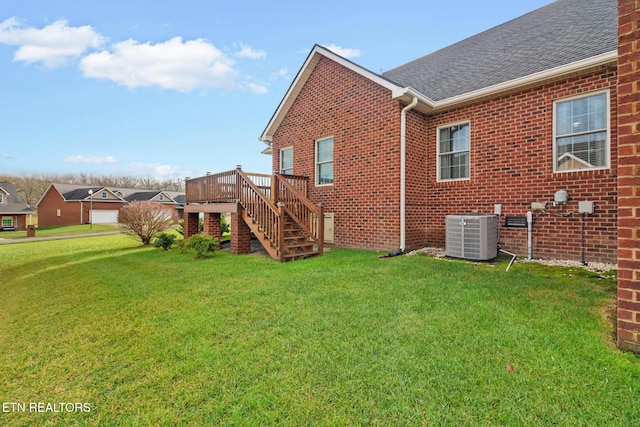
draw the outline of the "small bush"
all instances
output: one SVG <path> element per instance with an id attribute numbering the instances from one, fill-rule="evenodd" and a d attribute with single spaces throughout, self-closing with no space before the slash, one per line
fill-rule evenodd
<path id="1" fill-rule="evenodd" d="M 166 251 L 171 249 L 177 238 L 176 234 L 162 233 L 157 235 L 154 241 L 154 246 L 157 248 L 161 248 Z"/>
<path id="2" fill-rule="evenodd" d="M 212 237 L 201 234 L 196 234 L 182 241 L 179 246 L 182 253 L 186 250 L 193 249 L 196 253 L 196 258 L 202 258 L 207 254 L 215 251 L 217 245 L 217 241 Z"/>

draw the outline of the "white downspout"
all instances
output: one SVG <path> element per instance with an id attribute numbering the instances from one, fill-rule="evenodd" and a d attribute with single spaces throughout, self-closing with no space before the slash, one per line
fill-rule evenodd
<path id="1" fill-rule="evenodd" d="M 418 97 L 413 97 L 412 102 L 403 108 L 401 112 L 401 138 L 400 169 L 401 176 L 400 179 L 400 249 L 404 252 L 406 244 L 405 228 L 406 228 L 406 180 L 406 114 L 418 104 Z"/>

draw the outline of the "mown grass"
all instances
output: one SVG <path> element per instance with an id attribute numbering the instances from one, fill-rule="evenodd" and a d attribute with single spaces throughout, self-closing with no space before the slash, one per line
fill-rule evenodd
<path id="1" fill-rule="evenodd" d="M 574 270 L 516 263 L 508 272 L 501 266 L 439 260 L 424 256 L 405 256 L 379 260 L 373 252 L 339 249 L 313 259 L 280 264 L 259 255 L 234 256 L 225 251 L 200 261 L 184 254 L 139 247 L 131 238 L 118 235 L 0 246 L 0 401 L 5 402 L 89 402 L 90 412 L 58 413 L 0 412 L 1 425 L 294 425 L 530 425 L 613 426 L 640 425 L 640 358 L 614 349 L 605 312 L 615 293 L 615 280 Z"/>
<path id="2" fill-rule="evenodd" d="M 80 224 L 82 225 L 63 226 L 36 227 L 36 237 L 66 236 L 70 235 L 92 233 L 99 233 L 107 231 L 118 231 L 119 229 L 117 225 L 100 224 L 93 224 L 93 227 L 89 224 Z M 0 233 L 0 238 L 14 239 L 17 238 L 27 238 L 27 231 L 7 231 Z"/>

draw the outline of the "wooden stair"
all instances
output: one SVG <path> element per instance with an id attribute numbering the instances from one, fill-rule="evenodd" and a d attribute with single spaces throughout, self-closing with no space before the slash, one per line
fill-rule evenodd
<path id="1" fill-rule="evenodd" d="M 263 229 L 248 215 L 246 210 L 243 210 L 241 215 L 244 221 L 249 227 L 258 240 L 273 259 L 285 261 L 290 261 L 299 260 L 313 256 L 320 255 L 320 252 L 315 244 L 289 215 L 284 214 L 283 235 L 283 246 L 281 251 L 277 248 L 268 232 Z"/>
<path id="2" fill-rule="evenodd" d="M 234 203 L 234 208 L 272 258 L 281 262 L 300 259 L 323 254 L 324 238 L 324 217 L 322 204 L 314 205 L 307 196 L 308 177 L 277 174 L 271 176 L 260 174 L 244 173 L 239 166 L 234 170 L 187 180 L 186 185 L 186 202 L 195 212 L 199 207 L 204 212 L 213 212 L 209 207 L 213 204 L 222 203 L 227 204 Z"/>
<path id="3" fill-rule="evenodd" d="M 320 254 L 315 246 L 313 241 L 308 237 L 295 221 L 292 220 L 289 215 L 285 215 L 284 229 L 284 234 L 283 239 L 284 243 L 283 248 L 283 257 L 285 261 L 289 261 L 306 258 Z"/>

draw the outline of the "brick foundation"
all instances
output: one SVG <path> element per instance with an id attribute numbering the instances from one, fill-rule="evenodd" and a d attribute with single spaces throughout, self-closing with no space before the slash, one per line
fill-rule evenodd
<path id="1" fill-rule="evenodd" d="M 618 305 L 617 317 L 618 344 L 620 348 L 640 353 L 640 23 L 640 0 L 619 0 L 618 33 L 618 127 L 619 146 L 618 159 L 619 164 L 618 175 Z"/>
<path id="2" fill-rule="evenodd" d="M 221 246 L 222 231 L 220 222 L 221 220 L 221 213 L 204 213 L 204 235 L 212 237 L 217 240 L 217 246 L 219 250 Z"/>
<path id="3" fill-rule="evenodd" d="M 199 233 L 199 212 L 189 213 L 185 214 L 184 221 L 184 238 L 186 239 L 190 237 Z"/>
<path id="4" fill-rule="evenodd" d="M 240 213 L 231 213 L 231 239 L 230 252 L 233 254 L 247 254 L 251 253 L 251 244 L 252 234 L 250 229 L 242 218 Z"/>

